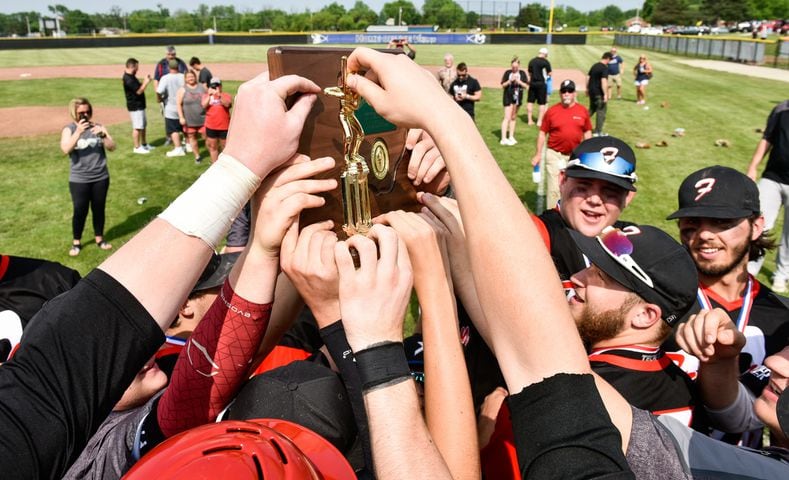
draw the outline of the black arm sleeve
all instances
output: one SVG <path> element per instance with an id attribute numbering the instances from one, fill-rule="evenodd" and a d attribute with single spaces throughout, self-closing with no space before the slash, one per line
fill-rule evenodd
<path id="1" fill-rule="evenodd" d="M 129 291 L 103 271 L 95 270 L 70 290 L 47 303 L 31 320 L 23 336 L 17 354 L 0 368 L 0 468 L 3 478 L 60 478 L 116 404 L 136 374 L 164 341 L 164 335 L 151 316 Z"/>
<path id="2" fill-rule="evenodd" d="M 331 356 L 338 368 L 346 388 L 358 429 L 358 434 L 362 447 L 365 465 L 368 472 L 374 472 L 367 417 L 363 398 L 360 378 L 356 368 L 355 361 L 352 350 L 347 341 L 343 326 L 340 320 L 320 330 L 320 334 Z"/>
<path id="3" fill-rule="evenodd" d="M 634 479 L 622 451 L 620 434 L 610 419 L 591 375 L 559 374 L 529 386 L 509 398 L 515 442 L 522 478 L 601 479 Z"/>

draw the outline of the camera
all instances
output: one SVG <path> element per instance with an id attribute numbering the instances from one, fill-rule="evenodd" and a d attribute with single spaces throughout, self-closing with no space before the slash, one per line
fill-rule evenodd
<path id="1" fill-rule="evenodd" d="M 83 120 L 89 123 L 89 114 L 86 112 L 80 112 L 78 116 L 79 123 L 80 122 L 84 121 Z"/>

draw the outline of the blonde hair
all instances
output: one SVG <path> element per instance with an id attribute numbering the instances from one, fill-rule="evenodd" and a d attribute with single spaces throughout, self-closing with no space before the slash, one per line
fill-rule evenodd
<path id="1" fill-rule="evenodd" d="M 76 112 L 78 107 L 82 105 L 87 105 L 89 109 L 87 114 L 92 118 L 93 110 L 92 105 L 88 99 L 84 97 L 76 97 L 69 101 L 68 109 L 70 116 L 74 121 L 78 121 L 78 117 Z"/>

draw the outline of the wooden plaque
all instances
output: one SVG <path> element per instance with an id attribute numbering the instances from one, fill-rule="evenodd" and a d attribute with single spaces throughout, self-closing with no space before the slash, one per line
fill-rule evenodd
<path id="1" fill-rule="evenodd" d="M 371 213 L 373 217 L 391 210 L 419 211 L 420 206 L 416 200 L 416 191 L 407 176 L 407 169 L 411 151 L 405 149 L 406 129 L 395 126 L 379 115 L 362 99 L 356 115 L 365 132 L 364 140 L 359 152 L 367 161 L 370 172 L 368 178 L 370 193 Z M 339 86 L 341 57 L 350 55 L 353 49 L 343 48 L 309 47 L 273 47 L 268 50 L 268 66 L 271 80 L 290 74 L 300 75 L 313 81 L 321 88 Z M 340 184 L 340 176 L 345 164 L 343 156 L 343 131 L 339 120 L 340 104 L 338 99 L 320 93 L 308 117 L 299 142 L 298 152 L 314 158 L 329 156 L 336 160 L 336 167 L 318 178 L 336 178 Z M 306 210 L 301 214 L 300 227 L 328 219 L 334 220 L 336 233 L 342 238 L 346 237 L 341 227 L 344 223 L 341 188 L 338 183 L 338 188 L 323 195 L 327 203 L 320 208 Z M 384 149 L 388 155 L 388 165 L 383 161 Z M 387 53 L 398 54 L 390 49 Z"/>

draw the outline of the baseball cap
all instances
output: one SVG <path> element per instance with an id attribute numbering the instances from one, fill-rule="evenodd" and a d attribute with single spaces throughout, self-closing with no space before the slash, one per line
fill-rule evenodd
<path id="1" fill-rule="evenodd" d="M 744 174 L 736 170 L 725 166 L 716 165 L 701 169 L 689 175 L 682 183 L 678 192 L 678 203 L 679 209 L 666 218 L 671 219 L 690 217 L 699 217 L 725 219 L 733 219 L 749 217 L 760 212 L 759 190 L 755 182 Z"/>
<path id="2" fill-rule="evenodd" d="M 222 83 L 221 79 L 217 77 L 212 77 L 209 83 L 209 86 L 212 86 L 221 85 Z"/>
<path id="3" fill-rule="evenodd" d="M 337 374 L 321 364 L 309 361 L 296 361 L 284 366 L 270 370 L 254 377 L 247 382 L 228 409 L 224 419 L 243 420 L 257 418 L 282 419 L 299 424 L 320 435 L 342 452 L 347 452 L 353 444 L 357 433 L 355 421 L 346 389 Z"/>
<path id="4" fill-rule="evenodd" d="M 566 175 L 573 178 L 590 178 L 604 180 L 630 191 L 636 191 L 634 184 L 637 180 L 636 170 L 636 159 L 633 150 L 623 141 L 615 137 L 607 136 L 603 137 L 594 137 L 583 141 L 572 152 L 565 171 Z"/>
<path id="5" fill-rule="evenodd" d="M 549 53 L 547 48 L 544 47 L 539 49 L 539 54 L 542 54 L 547 56 L 548 54 Z"/>
<path id="6" fill-rule="evenodd" d="M 692 259 L 686 249 L 666 233 L 658 228 L 647 225 L 631 225 L 622 230 L 609 226 L 597 237 L 588 237 L 574 230 L 569 230 L 572 237 L 578 247 L 591 262 L 623 286 L 637 294 L 649 303 L 656 304 L 661 308 L 663 320 L 671 326 L 675 325 L 694 304 L 698 285 L 697 271 Z"/>
<path id="7" fill-rule="evenodd" d="M 563 81 L 560 85 L 560 91 L 565 91 L 565 90 L 574 92 L 576 90 L 576 86 L 574 82 L 568 79 Z"/>
<path id="8" fill-rule="evenodd" d="M 241 252 L 233 252 L 235 253 L 221 254 L 214 253 L 191 292 L 191 294 L 201 291 L 221 286 L 224 282 L 239 256 Z"/>
<path id="9" fill-rule="evenodd" d="M 168 61 L 168 65 L 170 69 L 177 69 L 179 68 L 179 64 L 177 60 L 173 59 L 171 59 Z"/>

